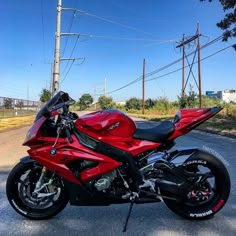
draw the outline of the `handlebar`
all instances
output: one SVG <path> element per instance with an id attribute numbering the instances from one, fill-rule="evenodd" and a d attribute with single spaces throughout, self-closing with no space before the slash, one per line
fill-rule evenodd
<path id="1" fill-rule="evenodd" d="M 73 143 L 73 141 L 70 131 L 68 127 L 65 127 L 64 131 L 65 129 L 65 133 L 70 143 Z"/>
<path id="2" fill-rule="evenodd" d="M 73 143 L 73 140 L 71 134 L 71 130 L 73 130 L 73 126 L 74 126 L 73 120 L 77 119 L 78 117 L 75 116 L 74 113 L 69 113 L 65 114 L 61 114 L 59 117 L 59 123 L 58 123 L 62 130 L 64 130 L 65 133 L 67 138 L 70 143 Z"/>

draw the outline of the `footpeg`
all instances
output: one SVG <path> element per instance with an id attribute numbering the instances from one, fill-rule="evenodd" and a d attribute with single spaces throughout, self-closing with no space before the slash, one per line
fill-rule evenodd
<path id="1" fill-rule="evenodd" d="M 150 188 L 152 192 L 156 192 L 155 187 L 155 182 L 153 182 L 150 180 L 143 180 L 143 184 L 140 185 L 139 188 L 140 189 L 148 187 Z"/>
<path id="2" fill-rule="evenodd" d="M 132 195 L 130 194 L 132 193 L 128 192 L 120 197 L 123 199 L 127 199 Z"/>

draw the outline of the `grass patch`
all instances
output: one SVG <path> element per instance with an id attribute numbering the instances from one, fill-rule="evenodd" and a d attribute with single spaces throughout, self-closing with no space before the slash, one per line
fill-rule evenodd
<path id="1" fill-rule="evenodd" d="M 200 127 L 198 128 L 207 129 L 214 131 L 225 133 L 235 134 L 236 136 L 236 118 L 234 117 L 223 118 L 219 116 L 220 117 L 214 117 L 210 119 L 204 123 L 199 126 Z"/>
<path id="2" fill-rule="evenodd" d="M 24 117 L 20 117 L 8 118 L 4 118 L 0 119 L 0 132 L 5 131 L 11 129 L 20 127 L 32 124 L 35 118 L 35 116 L 28 116 Z"/>
<path id="3" fill-rule="evenodd" d="M 37 111 L 35 110 L 17 109 L 19 110 L 13 109 L 0 109 L 0 119 L 5 118 L 18 117 L 22 117 L 35 115 Z"/>

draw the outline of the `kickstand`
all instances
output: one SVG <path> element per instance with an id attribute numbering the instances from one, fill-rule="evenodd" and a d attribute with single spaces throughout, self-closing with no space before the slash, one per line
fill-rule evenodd
<path id="1" fill-rule="evenodd" d="M 134 202 L 134 200 L 132 200 L 129 207 L 128 215 L 127 215 L 125 224 L 123 230 L 123 232 L 126 232 L 127 227 L 128 223 L 131 213 Z"/>

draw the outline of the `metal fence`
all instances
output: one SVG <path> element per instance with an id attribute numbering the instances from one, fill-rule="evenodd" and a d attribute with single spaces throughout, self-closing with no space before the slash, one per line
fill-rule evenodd
<path id="1" fill-rule="evenodd" d="M 12 117 L 21 116 L 34 115 L 39 110 L 42 105 L 42 103 L 38 101 L 35 101 L 20 99 L 5 97 L 0 97 L 0 118 Z"/>

